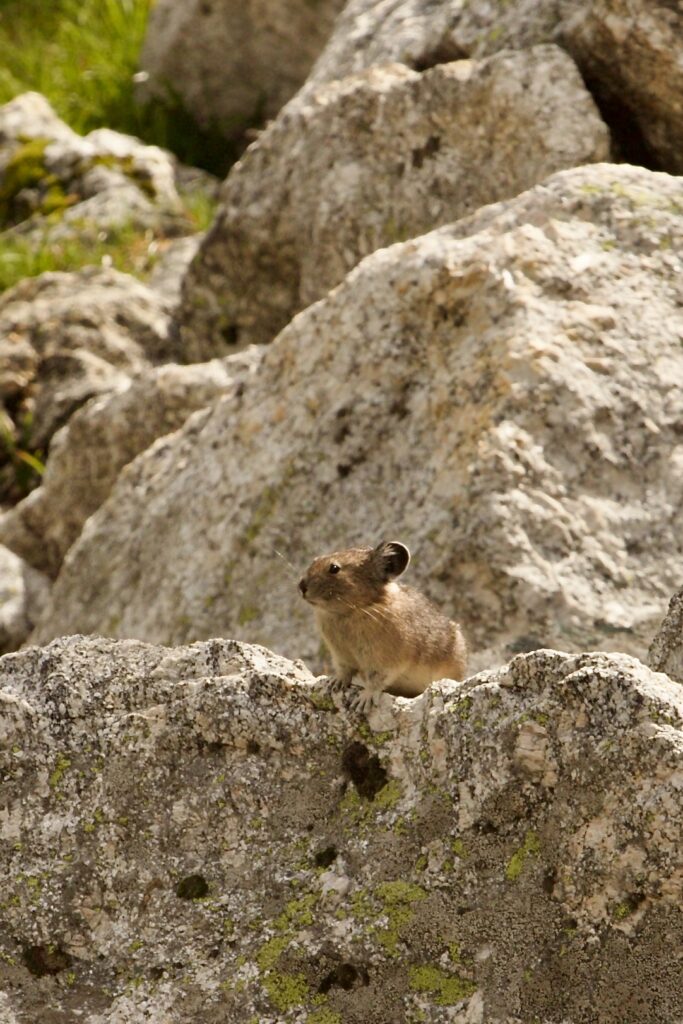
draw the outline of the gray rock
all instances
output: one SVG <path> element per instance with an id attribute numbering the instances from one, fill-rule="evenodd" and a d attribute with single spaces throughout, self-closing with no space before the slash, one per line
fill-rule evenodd
<path id="1" fill-rule="evenodd" d="M 52 435 L 80 405 L 97 394 L 126 388 L 131 375 L 152 364 L 179 357 L 179 341 L 171 330 L 169 315 L 159 295 L 134 278 L 113 270 L 91 268 L 75 273 L 49 273 L 23 281 L 0 296 L 0 398 L 11 402 L 17 419 L 30 416 L 32 447 L 46 449 Z"/>
<path id="2" fill-rule="evenodd" d="M 45 606 L 50 588 L 50 582 L 43 574 L 37 571 L 8 549 L 0 544 L 0 654 L 17 649 L 29 635 L 39 614 Z"/>
<path id="3" fill-rule="evenodd" d="M 573 55 L 592 91 L 601 103 L 619 144 L 625 144 L 625 157 L 635 163 L 646 161 L 677 174 L 683 170 L 683 14 L 679 4 L 667 0 L 516 0 L 493 4 L 488 0 L 397 0 L 391 3 L 378 3 L 374 0 L 350 0 L 340 17 L 303 90 L 379 65 L 398 60 L 417 70 L 463 57 L 480 57 L 507 48 L 524 49 L 539 43 L 558 42 Z"/>
<path id="4" fill-rule="evenodd" d="M 216 401 L 256 367 L 259 353 L 248 351 L 224 360 L 189 366 L 168 365 L 142 371 L 132 378 L 125 387 L 89 401 L 72 415 L 67 424 L 52 438 L 49 458 L 41 486 L 0 517 L 0 540 L 35 566 L 52 576 L 56 575 L 65 553 L 80 533 L 85 521 L 107 497 L 121 469 L 159 437 L 178 429 L 193 412 Z"/>
<path id="5" fill-rule="evenodd" d="M 343 7 L 343 0 L 291 0 L 286 4 L 268 2 L 217 0 L 209 4 L 196 0 L 159 0 L 152 9 L 147 35 L 141 58 L 140 95 L 142 99 L 165 98 L 175 106 L 180 101 L 200 125 L 222 132 L 228 139 L 240 140 L 248 127 L 275 114 L 302 83 L 330 33 L 335 15 Z"/>
<path id="6" fill-rule="evenodd" d="M 663 672 L 679 682 L 683 683 L 683 587 L 671 599 L 667 613 L 658 632 L 650 646 L 648 662 L 653 671 Z"/>
<path id="7" fill-rule="evenodd" d="M 357 542 L 402 539 L 414 552 L 412 580 L 450 616 L 463 622 L 475 653 L 474 666 L 495 663 L 506 649 L 612 647 L 643 657 L 668 600 L 683 575 L 682 342 L 683 179 L 627 166 L 596 165 L 563 172 L 512 200 L 485 208 L 468 219 L 368 257 L 329 296 L 300 313 L 267 350 L 257 374 L 237 393 L 133 461 L 65 558 L 50 605 L 34 636 L 41 642 L 76 630 L 173 643 L 228 633 L 316 663 L 320 654 L 312 619 L 295 589 L 301 570 L 317 554 Z"/>
<path id="8" fill-rule="evenodd" d="M 626 656 L 539 651 L 461 684 L 439 682 L 414 702 L 385 696 L 369 721 L 351 718 L 304 669 L 262 649 L 219 639 L 174 650 L 76 636 L 0 660 L 3 900 L 0 906 L 0 981 L 8 1020 L 79 1020 L 86 1024 L 137 1024 L 146 1017 L 172 1024 L 305 1021 L 314 1024 L 381 1024 L 387 1021 L 594 1024 L 624 1024 L 654 1024 L 681 1019 L 683 1003 L 675 956 L 683 941 L 683 806 L 683 688 Z"/>
<path id="9" fill-rule="evenodd" d="M 544 46 L 522 53 L 506 52 L 481 62 L 458 62 L 433 68 L 421 75 L 401 65 L 380 68 L 328 86 L 290 105 L 260 137 L 228 177 L 222 193 L 222 209 L 185 278 L 181 316 L 186 344 L 194 359 L 206 358 L 227 345 L 270 341 L 298 310 L 326 294 L 365 254 L 469 214 L 485 203 L 513 196 L 561 168 L 606 159 L 609 153 L 608 134 L 572 60 L 556 47 Z"/>

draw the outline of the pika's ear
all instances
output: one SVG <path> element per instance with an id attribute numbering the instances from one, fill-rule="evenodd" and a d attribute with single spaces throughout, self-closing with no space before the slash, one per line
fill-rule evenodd
<path id="1" fill-rule="evenodd" d="M 382 574 L 386 580 L 397 579 L 406 569 L 410 560 L 410 553 L 408 548 L 400 542 L 381 542 L 375 549 L 373 554 L 380 566 Z"/>

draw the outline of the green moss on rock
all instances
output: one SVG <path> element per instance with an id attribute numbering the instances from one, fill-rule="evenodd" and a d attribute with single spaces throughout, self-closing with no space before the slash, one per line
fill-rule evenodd
<path id="1" fill-rule="evenodd" d="M 476 985 L 470 981 L 455 975 L 449 975 L 433 966 L 427 965 L 409 967 L 409 980 L 410 988 L 414 991 L 434 996 L 434 1001 L 437 1005 L 444 1006 L 454 1005 L 471 996 L 476 990 Z"/>

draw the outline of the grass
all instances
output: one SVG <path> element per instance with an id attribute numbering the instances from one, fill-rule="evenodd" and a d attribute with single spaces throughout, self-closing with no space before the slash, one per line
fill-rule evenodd
<path id="1" fill-rule="evenodd" d="M 224 175 L 236 155 L 217 132 L 201 130 L 177 99 L 165 105 L 155 102 L 143 106 L 136 104 L 133 77 L 138 68 L 139 57 L 153 0 L 0 0 L 0 104 L 27 90 L 35 90 L 45 95 L 63 120 L 81 134 L 103 125 L 134 135 L 175 152 L 182 161 Z"/>
<path id="2" fill-rule="evenodd" d="M 75 237 L 67 239 L 37 241 L 35 237 L 25 238 L 20 235 L 8 235 L 0 239 L 0 293 L 23 279 L 36 276 L 47 271 L 74 271 L 90 265 L 105 265 L 144 278 L 153 266 L 154 256 L 150 249 L 152 235 L 131 226 L 124 226 L 107 232 L 104 238 L 93 241 Z"/>

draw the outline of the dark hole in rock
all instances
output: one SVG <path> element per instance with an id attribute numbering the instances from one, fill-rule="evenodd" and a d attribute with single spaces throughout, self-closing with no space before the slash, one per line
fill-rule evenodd
<path id="1" fill-rule="evenodd" d="M 258 742 L 250 738 L 247 743 L 247 753 L 251 755 L 255 755 L 260 753 L 260 746 Z"/>
<path id="2" fill-rule="evenodd" d="M 314 831 L 315 826 L 314 823 L 308 823 L 306 826 L 306 830 L 310 833 Z"/>
<path id="3" fill-rule="evenodd" d="M 234 324 L 228 324 L 221 329 L 221 334 L 225 342 L 229 345 L 236 345 L 239 340 L 239 327 Z"/>
<path id="4" fill-rule="evenodd" d="M 154 966 L 149 970 L 150 977 L 154 980 L 158 980 L 163 977 L 166 972 L 166 968 L 162 966 Z"/>
<path id="5" fill-rule="evenodd" d="M 589 74 L 583 74 L 584 81 L 595 102 L 604 121 L 609 128 L 612 140 L 613 154 L 616 161 L 639 165 L 654 171 L 667 170 L 660 159 L 651 148 L 643 134 L 633 111 L 626 103 L 623 98 L 601 81 Z"/>
<path id="6" fill-rule="evenodd" d="M 497 834 L 498 830 L 497 826 L 489 820 L 485 819 L 478 823 L 477 822 L 476 828 L 479 833 L 484 835 L 489 834 Z"/>
<path id="7" fill-rule="evenodd" d="M 542 883 L 542 889 L 546 894 L 551 895 L 553 892 L 557 879 L 557 871 L 555 867 L 552 867 L 545 872 Z"/>
<path id="8" fill-rule="evenodd" d="M 370 753 L 362 743 L 356 741 L 349 744 L 344 751 L 342 757 L 342 769 L 354 785 L 359 795 L 364 799 L 373 800 L 377 794 L 387 783 L 387 774 L 376 755 Z"/>
<path id="9" fill-rule="evenodd" d="M 430 136 L 424 145 L 412 150 L 411 157 L 412 165 L 417 168 L 421 168 L 424 164 L 425 160 L 435 155 L 440 149 L 440 138 L 437 136 Z"/>
<path id="10" fill-rule="evenodd" d="M 468 55 L 466 51 L 454 43 L 452 40 L 444 39 L 431 49 L 426 51 L 418 57 L 413 60 L 410 65 L 415 71 L 422 72 L 436 66 L 467 58 Z"/>
<path id="11" fill-rule="evenodd" d="M 335 860 L 338 854 L 337 849 L 331 845 L 322 850 L 318 851 L 315 855 L 315 864 L 319 867 L 329 867 Z"/>
<path id="12" fill-rule="evenodd" d="M 210 950 L 208 954 L 209 958 L 213 959 L 217 959 L 220 955 L 221 951 L 219 947 L 215 947 Z"/>
<path id="13" fill-rule="evenodd" d="M 67 953 L 56 947 L 50 946 L 33 945 L 24 947 L 22 956 L 24 962 L 30 973 L 38 977 L 57 974 L 71 965 L 71 959 Z"/>
<path id="14" fill-rule="evenodd" d="M 208 895 L 209 887 L 204 877 L 198 874 L 193 874 L 180 880 L 176 888 L 176 895 L 181 898 L 188 899 L 198 899 Z"/>
<path id="15" fill-rule="evenodd" d="M 352 466 L 348 464 L 338 464 L 336 468 L 337 473 L 340 478 L 345 478 L 351 473 Z"/>
<path id="16" fill-rule="evenodd" d="M 318 987 L 318 992 L 325 995 L 332 987 L 338 987 L 348 991 L 352 989 L 357 983 L 364 985 L 369 984 L 369 976 L 367 970 L 362 967 L 358 968 L 351 963 L 345 962 L 337 966 L 323 978 Z"/>

